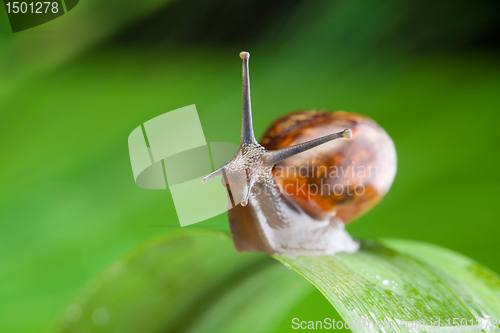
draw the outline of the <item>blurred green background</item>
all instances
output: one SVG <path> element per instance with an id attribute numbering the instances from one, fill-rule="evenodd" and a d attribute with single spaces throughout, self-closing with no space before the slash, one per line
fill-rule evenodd
<path id="1" fill-rule="evenodd" d="M 392 188 L 380 205 L 347 227 L 354 236 L 366 238 L 391 237 L 421 240 L 446 246 L 500 272 L 498 242 L 500 207 L 500 175 L 498 171 L 500 134 L 500 2 L 493 0 L 470 1 L 390 0 L 251 1 L 151 0 L 133 2 L 83 0 L 71 12 L 44 25 L 14 34 L 10 31 L 4 7 L 0 6 L 0 324 L 1 332 L 38 332 L 50 329 L 69 304 L 111 261 L 150 237 L 180 228 L 169 191 L 142 190 L 134 184 L 127 148 L 127 135 L 139 124 L 165 112 L 191 104 L 197 106 L 207 141 L 238 142 L 241 118 L 241 64 L 237 54 L 243 49 L 251 52 L 252 98 L 256 136 L 260 136 L 275 117 L 300 109 L 346 110 L 368 115 L 385 128 L 395 142 L 398 154 L 398 172 Z M 311 286 L 307 295 L 283 320 L 280 331 L 288 331 L 292 317 L 322 319 L 333 310 L 327 301 Z M 227 218 L 224 214 L 187 228 L 228 229 Z"/>

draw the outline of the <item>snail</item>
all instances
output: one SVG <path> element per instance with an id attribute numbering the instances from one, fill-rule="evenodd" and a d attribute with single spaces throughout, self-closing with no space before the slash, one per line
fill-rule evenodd
<path id="1" fill-rule="evenodd" d="M 229 200 L 236 204 L 228 213 L 231 234 L 237 251 L 262 251 L 270 254 L 325 255 L 341 252 L 355 252 L 359 246 L 344 229 L 344 225 L 355 219 L 377 204 L 390 188 L 396 173 L 396 153 L 393 141 L 379 125 L 369 118 L 358 114 L 339 111 L 332 113 L 320 110 L 295 112 L 281 117 L 272 123 L 263 136 L 259 144 L 255 138 L 252 123 L 249 75 L 249 52 L 241 52 L 243 87 L 243 102 L 241 144 L 236 154 L 229 162 L 201 179 L 205 182 L 219 175 L 228 193 Z"/>

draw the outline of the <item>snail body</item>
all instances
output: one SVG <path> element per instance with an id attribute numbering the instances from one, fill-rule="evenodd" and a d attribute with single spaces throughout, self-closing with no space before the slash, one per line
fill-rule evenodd
<path id="1" fill-rule="evenodd" d="M 346 112 L 300 111 L 286 115 L 274 121 L 258 144 L 253 134 L 248 69 L 249 54 L 243 51 L 240 55 L 243 61 L 243 111 L 241 145 L 233 159 L 201 180 L 205 182 L 221 174 L 223 185 L 227 187 L 229 200 L 238 204 L 228 211 L 229 223 L 235 246 L 238 251 L 262 251 L 272 254 L 294 254 L 317 255 L 356 251 L 359 245 L 344 231 L 344 225 L 364 213 L 377 204 L 389 189 L 396 173 L 396 155 L 393 142 L 384 130 L 372 120 L 363 116 Z"/>

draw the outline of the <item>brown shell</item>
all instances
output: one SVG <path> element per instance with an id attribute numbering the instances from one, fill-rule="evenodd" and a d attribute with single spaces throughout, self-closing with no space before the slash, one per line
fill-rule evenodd
<path id="1" fill-rule="evenodd" d="M 339 111 L 334 113 L 323 111 L 298 111 L 279 118 L 271 125 L 262 138 L 261 143 L 266 149 L 274 150 L 297 144 L 349 128 L 352 132 L 352 139 L 338 139 L 287 159 L 275 165 L 273 169 L 274 178 L 280 190 L 314 218 L 323 219 L 329 216 L 335 216 L 347 223 L 358 217 L 376 205 L 390 188 L 396 172 L 396 154 L 393 142 L 384 130 L 371 119 L 361 115 Z"/>

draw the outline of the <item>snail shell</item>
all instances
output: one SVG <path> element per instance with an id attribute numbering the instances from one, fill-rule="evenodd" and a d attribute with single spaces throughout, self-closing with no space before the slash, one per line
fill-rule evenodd
<path id="1" fill-rule="evenodd" d="M 335 216 L 343 222 L 348 223 L 366 212 L 378 203 L 390 188 L 396 173 L 396 154 L 394 145 L 391 139 L 383 129 L 371 119 L 361 115 L 339 111 L 334 113 L 323 111 L 299 111 L 281 117 L 272 123 L 261 140 L 262 146 L 269 150 L 276 150 L 305 142 L 349 127 L 352 132 L 352 138 L 348 140 L 339 140 L 327 143 L 282 161 L 275 165 L 273 169 L 274 179 L 281 191 L 311 216 L 317 219 L 322 219 Z"/>
<path id="2" fill-rule="evenodd" d="M 270 126 L 259 144 L 253 134 L 248 67 L 249 54 L 241 51 L 240 56 L 243 61 L 243 107 L 241 145 L 235 156 L 227 163 L 202 179 L 203 183 L 219 175 L 228 191 L 228 202 L 241 203 L 228 211 L 229 222 L 234 244 L 238 251 L 263 251 L 271 254 L 318 255 L 357 251 L 358 245 L 344 230 L 344 224 L 354 219 L 374 206 L 388 190 L 394 178 L 396 170 L 396 155 L 393 142 L 381 127 L 367 117 L 346 112 L 300 111 L 281 117 Z"/>

